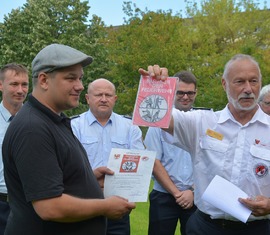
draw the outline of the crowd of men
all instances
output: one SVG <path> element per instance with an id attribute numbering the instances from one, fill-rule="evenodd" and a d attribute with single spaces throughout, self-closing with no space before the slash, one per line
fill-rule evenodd
<path id="1" fill-rule="evenodd" d="M 144 141 L 140 128 L 133 125 L 131 120 L 113 112 L 117 98 L 115 86 L 108 79 L 101 78 L 89 83 L 86 98 L 90 110 L 71 119 L 62 112 L 78 106 L 82 90 L 83 68 L 90 65 L 93 61 L 92 57 L 66 45 L 58 44 L 51 44 L 40 50 L 32 62 L 32 79 L 33 89 L 24 103 L 29 87 L 28 71 L 24 66 L 14 63 L 3 66 L 0 72 L 0 89 L 2 93 L 0 112 L 2 159 L 0 166 L 0 234 L 11 235 L 29 234 L 42 235 L 66 235 L 70 234 L 83 235 L 89 234 L 102 235 L 130 235 L 130 224 L 129 215 L 136 205 L 124 198 L 117 196 L 107 198 L 103 196 L 104 177 L 114 173 L 106 167 L 111 148 L 142 149 L 155 150 L 157 154 L 153 171 L 154 187 L 150 195 L 149 222 L 148 235 L 173 235 L 179 219 L 182 235 L 264 235 L 270 233 L 270 176 L 269 171 L 270 133 L 270 100 L 269 85 L 261 89 L 262 79 L 260 68 L 255 59 L 248 55 L 239 54 L 232 57 L 225 66 L 221 82 L 228 99 L 228 104 L 220 112 L 209 109 L 198 110 L 193 106 L 197 93 L 197 82 L 195 76 L 188 71 L 182 71 L 174 75 L 178 78 L 173 112 L 169 129 L 149 128 Z M 215 175 L 223 177 L 253 197 L 247 198 L 239 198 L 239 202 L 252 211 L 246 223 L 241 222 L 230 215 L 202 200 L 201 196 Z M 169 76 L 168 69 L 150 65 L 147 70 L 140 68 L 139 74 L 151 76 L 158 80 L 166 80 Z"/>

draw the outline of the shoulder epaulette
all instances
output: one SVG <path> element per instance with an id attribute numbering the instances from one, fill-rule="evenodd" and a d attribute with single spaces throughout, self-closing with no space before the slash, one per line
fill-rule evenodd
<path id="1" fill-rule="evenodd" d="M 210 110 L 208 111 L 212 110 L 212 108 L 202 107 L 192 107 L 192 110 Z"/>
<path id="2" fill-rule="evenodd" d="M 70 117 L 70 119 L 74 119 L 80 117 L 80 115 L 74 115 Z"/>
<path id="3" fill-rule="evenodd" d="M 132 116 L 127 114 L 126 115 L 122 115 L 123 117 L 128 119 L 132 119 Z"/>

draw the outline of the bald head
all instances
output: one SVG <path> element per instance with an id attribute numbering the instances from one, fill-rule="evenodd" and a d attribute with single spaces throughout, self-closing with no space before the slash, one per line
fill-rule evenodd
<path id="1" fill-rule="evenodd" d="M 109 89 L 113 90 L 115 95 L 115 87 L 113 83 L 108 80 L 104 78 L 100 78 L 93 81 L 94 82 L 89 83 L 87 93 L 88 91 L 88 94 L 94 90 L 96 86 L 97 87 L 107 87 Z"/>
<path id="2" fill-rule="evenodd" d="M 116 92 L 116 90 L 114 84 L 108 80 L 103 78 L 99 78 L 88 85 L 88 92 L 86 95 L 86 99 L 89 106 L 91 112 L 102 125 L 105 125 L 110 117 L 113 111 L 114 106 L 117 99 Z"/>

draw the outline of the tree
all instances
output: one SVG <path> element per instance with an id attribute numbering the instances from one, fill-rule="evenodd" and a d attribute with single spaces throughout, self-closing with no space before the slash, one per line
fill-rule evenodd
<path id="1" fill-rule="evenodd" d="M 132 113 L 138 85 L 139 76 L 137 71 L 139 67 L 147 68 L 145 67 L 150 64 L 158 64 L 168 68 L 171 76 L 176 72 L 180 70 L 189 70 L 194 73 L 198 80 L 198 96 L 196 100 L 196 105 L 210 107 L 216 110 L 223 108 L 227 101 L 226 95 L 220 83 L 225 63 L 235 54 L 240 53 L 250 54 L 256 58 L 261 65 L 262 75 L 269 74 L 269 66 L 267 66 L 267 58 L 269 58 L 269 44 L 270 32 L 269 28 L 270 12 L 266 9 L 260 10 L 257 5 L 251 0 L 240 1 L 226 0 L 202 0 L 200 6 L 194 1 L 186 1 L 186 10 L 187 18 L 182 18 L 180 14 L 173 16 L 170 10 L 166 12 L 160 10 L 156 12 L 151 12 L 146 9 L 144 12 L 129 2 L 126 2 L 125 10 L 128 17 L 125 25 L 117 30 L 109 32 L 108 41 L 109 41 L 110 59 L 115 64 L 108 74 L 118 85 L 118 91 L 121 95 L 117 108 L 122 113 Z"/>
<path id="2" fill-rule="evenodd" d="M 83 51 L 88 54 L 93 56 L 95 62 L 86 69 L 84 82 L 85 88 L 90 81 L 99 77 L 104 77 L 115 83 L 119 98 L 114 111 L 124 114 L 132 114 L 137 92 L 139 80 L 138 68 L 153 64 L 158 64 L 168 68 L 171 76 L 180 70 L 188 70 L 194 73 L 198 80 L 198 94 L 195 105 L 211 107 L 216 110 L 223 108 L 228 101 L 220 83 L 225 63 L 235 54 L 240 53 L 250 54 L 256 58 L 260 64 L 264 81 L 264 85 L 270 82 L 270 68 L 269 64 L 270 58 L 270 11 L 265 8 L 261 10 L 253 0 L 238 1 L 234 0 L 202 0 L 199 6 L 195 0 L 185 0 L 186 6 L 185 18 L 179 13 L 173 15 L 171 10 L 165 11 L 159 10 L 155 12 L 147 10 L 142 10 L 130 2 L 124 2 L 123 10 L 127 17 L 123 26 L 105 28 L 103 22 L 98 16 L 94 16 L 91 21 L 87 22 L 87 17 L 89 8 L 86 1 L 72 0 L 30 0 L 20 9 L 14 10 L 6 17 L 4 23 L 0 25 L 0 65 L 14 61 L 25 65 L 30 69 L 32 60 L 38 51 L 45 46 L 54 42 L 66 44 Z M 85 90 L 81 97 L 81 104 L 77 109 L 67 112 L 68 116 L 80 113 L 88 108 L 84 98 Z"/>
<path id="3" fill-rule="evenodd" d="M 145 67 L 150 64 L 159 64 L 167 67 L 172 71 L 177 72 L 181 67 L 184 68 L 188 63 L 187 57 L 191 46 L 189 40 L 186 36 L 189 29 L 187 26 L 185 21 L 179 17 L 172 15 L 171 11 L 166 12 L 162 11 L 154 12 L 151 11 L 143 12 L 134 5 L 136 14 L 132 16 L 130 3 L 126 3 L 127 14 L 130 16 L 130 20 L 126 20 L 126 25 L 122 26 L 116 30 L 110 30 L 108 40 L 109 42 L 108 47 L 110 52 L 109 57 L 115 64 L 106 75 L 112 78 L 117 86 L 120 97 L 116 106 L 116 110 L 121 113 L 132 113 L 137 91 L 139 79 L 138 68 Z M 184 44 L 178 44 L 180 39 Z"/>
<path id="4" fill-rule="evenodd" d="M 202 59 L 204 57 L 204 66 L 199 65 L 195 71 L 198 71 L 202 78 L 199 83 L 207 99 L 202 99 L 204 103 L 209 103 L 216 109 L 221 109 L 226 104 L 227 100 L 224 92 L 222 92 L 222 88 L 218 89 L 215 81 L 220 81 L 225 63 L 234 55 L 240 53 L 248 54 L 254 56 L 261 65 L 267 63 L 262 59 L 262 55 L 266 54 L 269 49 L 269 43 L 264 38 L 269 38 L 270 33 L 269 29 L 260 23 L 270 19 L 270 12 L 266 10 L 260 10 L 257 5 L 251 0 L 242 1 L 226 0 L 204 0 L 199 8 L 194 1 L 187 2 L 187 8 L 188 16 L 192 18 L 194 23 L 195 38 L 199 39 L 195 49 Z M 264 73 L 264 66 L 262 66 L 262 72 Z"/>
<path id="5" fill-rule="evenodd" d="M 87 19 L 89 12 L 89 6 L 87 6 L 88 1 L 72 0 L 64 0 L 60 1 L 54 0 L 27 0 L 26 4 L 24 4 L 22 8 L 14 10 L 4 19 L 4 23 L 0 25 L 0 64 L 2 65 L 11 62 L 23 63 L 31 71 L 31 63 L 36 54 L 44 47 L 52 43 L 59 43 L 68 45 L 82 51 L 87 54 L 91 55 L 95 60 L 90 67 L 85 70 L 85 76 L 84 83 L 85 87 L 94 78 L 104 74 L 107 68 L 107 52 L 100 40 L 105 37 L 106 33 L 104 28 L 104 24 L 99 17 L 94 16 L 92 20 L 87 23 Z M 71 115 L 77 112 L 77 109 L 66 113 Z M 81 99 L 82 103 L 85 103 L 85 99 Z M 78 109 L 86 108 L 83 106 Z"/>

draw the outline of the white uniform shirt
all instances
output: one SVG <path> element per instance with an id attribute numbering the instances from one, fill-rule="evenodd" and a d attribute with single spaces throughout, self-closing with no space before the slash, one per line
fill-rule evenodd
<path id="1" fill-rule="evenodd" d="M 236 121 L 226 106 L 222 111 L 215 112 L 211 111 L 183 112 L 173 109 L 174 125 L 174 135 L 173 139 L 163 131 L 163 136 L 170 142 L 188 151 L 193 159 L 194 169 L 193 169 L 195 189 L 195 203 L 199 210 L 212 216 L 212 218 L 222 218 L 231 220 L 235 220 L 233 217 L 207 203 L 201 199 L 203 193 L 216 174 L 228 180 L 240 188 L 250 196 L 263 195 L 270 198 L 270 117 L 259 108 L 251 120 L 244 126 Z M 257 217 L 251 216 L 249 220 L 260 219 L 264 217 Z M 213 131 L 214 135 L 207 134 L 208 129 Z M 270 218 L 269 215 L 263 218 Z"/>
<path id="2" fill-rule="evenodd" d="M 161 163 L 167 172 L 170 178 L 177 188 L 182 191 L 192 188 L 193 184 L 193 168 L 191 159 L 190 154 L 186 151 L 176 146 L 170 144 L 166 142 L 161 134 L 161 129 L 154 127 L 149 127 L 144 142 L 147 150 L 157 151 L 156 159 L 160 160 Z M 156 190 L 164 193 L 168 193 L 166 189 L 154 178 L 154 184 L 153 188 Z"/>

